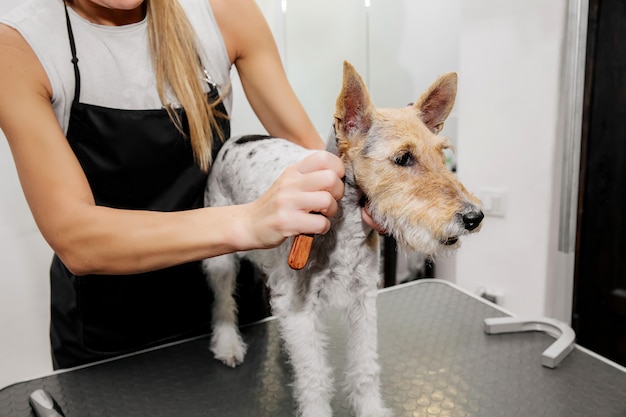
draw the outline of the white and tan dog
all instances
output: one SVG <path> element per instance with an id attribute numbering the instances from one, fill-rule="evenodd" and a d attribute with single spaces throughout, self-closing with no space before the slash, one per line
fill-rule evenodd
<path id="1" fill-rule="evenodd" d="M 235 303 L 233 296 L 238 260 L 242 257 L 249 258 L 265 272 L 268 278 L 272 312 L 277 317 L 280 334 L 294 370 L 294 392 L 300 417 L 326 417 L 332 415 L 333 373 L 326 356 L 327 339 L 324 332 L 324 315 L 331 308 L 341 308 L 348 323 L 346 386 L 351 405 L 358 417 L 391 416 L 391 412 L 384 405 L 380 391 L 377 339 L 376 297 L 380 282 L 378 234 L 363 224 L 360 206 L 367 204 L 372 217 L 409 251 L 419 251 L 430 255 L 458 247 L 458 237 L 478 230 L 483 216 L 477 201 L 446 167 L 443 150 L 450 147 L 449 140 L 438 135 L 453 106 L 456 94 L 457 78 L 455 73 L 444 74 L 412 105 L 397 109 L 378 109 L 372 104 L 366 87 L 356 71 L 347 61 L 344 65 L 343 87 L 337 101 L 334 124 L 335 136 L 329 139 L 329 149 L 333 149 L 346 164 L 345 193 L 329 232 L 315 237 L 309 261 L 303 269 L 295 270 L 286 265 L 292 238 L 275 249 L 224 255 L 202 261 L 215 296 L 211 348 L 216 358 L 233 367 L 243 362 L 246 348 L 237 328 Z M 257 199 L 265 192 L 286 166 L 304 158 L 311 152 L 284 140 L 262 136 L 247 136 L 228 140 L 214 161 L 204 202 L 209 206 L 221 206 L 246 203 Z"/>

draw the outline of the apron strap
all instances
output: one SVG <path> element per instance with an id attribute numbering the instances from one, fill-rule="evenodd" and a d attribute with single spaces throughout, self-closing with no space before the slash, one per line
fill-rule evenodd
<path id="1" fill-rule="evenodd" d="M 74 102 L 77 103 L 79 102 L 80 94 L 80 74 L 78 66 L 78 60 L 76 50 L 75 42 L 69 16 L 67 5 L 66 1 L 64 0 L 65 13 L 68 35 L 72 57 L 72 63 L 74 67 L 75 81 L 75 87 Z"/>

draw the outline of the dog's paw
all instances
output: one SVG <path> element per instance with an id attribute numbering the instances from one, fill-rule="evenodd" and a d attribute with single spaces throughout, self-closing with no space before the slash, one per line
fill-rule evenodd
<path id="1" fill-rule="evenodd" d="M 219 329 L 214 329 L 211 341 L 210 348 L 214 355 L 214 357 L 222 362 L 226 365 L 231 367 L 235 367 L 243 362 L 247 350 L 247 346 L 236 328 L 223 328 Z"/>

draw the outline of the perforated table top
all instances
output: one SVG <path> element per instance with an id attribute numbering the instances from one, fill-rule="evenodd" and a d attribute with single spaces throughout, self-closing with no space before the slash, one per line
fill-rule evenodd
<path id="1" fill-rule="evenodd" d="M 550 336 L 537 332 L 515 334 L 487 335 L 483 330 L 483 318 L 505 316 L 501 310 L 443 281 L 424 280 L 382 291 L 378 299 L 379 313 L 379 343 L 384 399 L 396 416 L 417 417 L 573 417 L 577 416 L 626 417 L 626 374 L 623 369 L 578 347 L 554 370 L 541 366 L 541 353 L 555 340 Z M 117 417 L 146 416 L 155 417 L 238 416 L 262 417 L 294 416 L 294 408 L 290 384 L 291 370 L 282 351 L 275 320 L 268 320 L 242 329 L 249 348 L 245 363 L 232 370 L 212 358 L 206 336 L 111 361 L 15 384 L 0 391 L 0 417 L 34 416 L 28 404 L 29 393 L 42 387 L 54 396 L 67 417 Z M 337 315 L 331 318 L 331 358 L 335 366 L 338 390 L 332 405 L 336 416 L 350 416 L 345 398 L 340 389 L 344 328 Z"/>

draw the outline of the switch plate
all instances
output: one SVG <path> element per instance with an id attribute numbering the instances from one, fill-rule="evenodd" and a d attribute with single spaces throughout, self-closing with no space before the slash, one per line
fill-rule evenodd
<path id="1" fill-rule="evenodd" d="M 506 190 L 500 189 L 484 188 L 480 190 L 478 197 L 482 200 L 482 211 L 486 216 L 499 217 L 505 217 L 506 211 L 506 205 L 507 195 Z"/>

